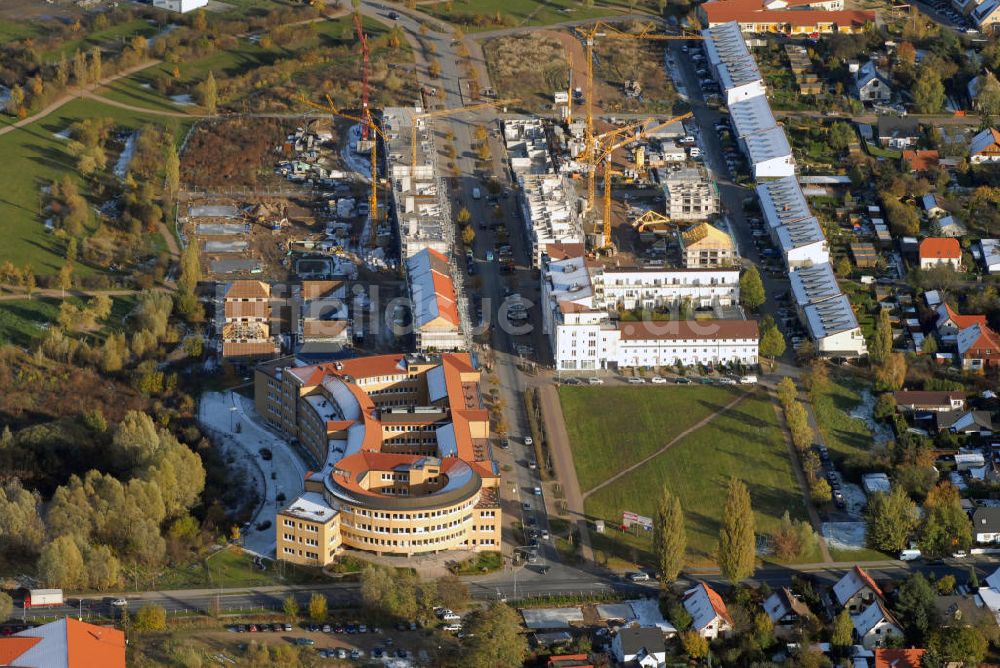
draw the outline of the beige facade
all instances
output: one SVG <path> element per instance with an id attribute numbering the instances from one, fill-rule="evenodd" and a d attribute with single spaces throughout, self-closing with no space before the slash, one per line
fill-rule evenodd
<path id="1" fill-rule="evenodd" d="M 291 367 L 286 359 L 259 366 L 255 378 L 255 399 L 259 415 L 302 445 L 323 465 L 306 479 L 306 492 L 277 515 L 277 558 L 297 563 L 325 566 L 344 548 L 409 555 L 447 550 L 500 550 L 499 476 L 489 455 L 489 417 L 479 395 L 479 371 L 473 367 L 469 354 L 446 354 L 439 356 L 384 355 L 310 367 Z"/>
<path id="2" fill-rule="evenodd" d="M 691 269 L 707 269 L 733 266 L 735 258 L 734 243 L 728 234 L 707 223 L 701 223 L 690 228 L 681 234 L 681 241 L 682 251 L 685 267 Z"/>

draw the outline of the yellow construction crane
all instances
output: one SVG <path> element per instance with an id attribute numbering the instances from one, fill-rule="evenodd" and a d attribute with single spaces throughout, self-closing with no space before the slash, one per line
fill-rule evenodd
<path id="1" fill-rule="evenodd" d="M 691 117 L 693 113 L 689 112 L 680 116 L 656 124 L 652 126 L 639 128 L 633 136 L 606 147 L 599 157 L 598 164 L 604 163 L 604 196 L 603 229 L 604 242 L 602 248 L 607 248 L 611 246 L 611 179 L 613 171 L 610 164 L 613 152 L 658 130 Z M 642 122 L 643 125 L 652 119 L 648 119 Z"/>
<path id="2" fill-rule="evenodd" d="M 411 146 L 412 150 L 411 169 L 411 174 L 415 173 L 417 162 L 417 125 L 419 120 L 442 117 L 481 110 L 486 108 L 497 107 L 515 103 L 521 101 L 518 99 L 503 99 L 487 102 L 479 103 L 458 108 L 439 110 L 417 114 L 413 115 L 413 130 L 411 134 Z"/>
<path id="3" fill-rule="evenodd" d="M 377 244 L 377 226 L 380 221 L 378 210 L 378 194 L 377 140 L 375 136 L 370 136 L 370 160 L 371 164 L 369 200 L 369 245 L 374 248 Z M 329 114 L 366 125 L 373 135 L 377 135 L 388 145 L 387 138 L 375 122 L 371 114 L 365 110 L 364 117 L 360 117 L 344 113 L 337 109 L 331 98 L 327 94 L 326 105 L 313 102 L 303 96 L 298 97 L 299 101 L 306 105 Z"/>
<path id="4" fill-rule="evenodd" d="M 586 47 L 587 75 L 585 96 L 586 120 L 585 155 L 591 170 L 595 170 L 600 161 L 594 159 L 599 151 L 595 141 L 593 122 L 594 83 L 593 78 L 594 46 L 596 38 L 623 40 L 654 40 L 659 41 L 682 40 L 701 40 L 705 38 L 695 33 L 672 35 L 655 32 L 657 26 L 652 23 L 641 24 L 637 32 L 626 32 L 606 22 L 599 21 L 591 25 L 576 27 L 575 30 L 582 38 Z M 593 191 L 591 188 L 588 192 L 588 203 L 591 208 L 594 203 Z"/>

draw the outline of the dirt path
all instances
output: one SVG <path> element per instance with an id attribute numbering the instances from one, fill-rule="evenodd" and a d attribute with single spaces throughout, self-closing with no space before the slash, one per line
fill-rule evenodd
<path id="1" fill-rule="evenodd" d="M 86 91 L 83 96 L 110 106 L 149 115 L 176 118 L 207 118 L 211 116 L 207 114 L 199 114 L 177 111 L 159 110 L 141 106 L 134 105 L 110 99 L 92 91 Z"/>
<path id="2" fill-rule="evenodd" d="M 582 494 L 584 499 L 628 474 L 636 470 L 665 452 L 672 446 L 692 433 L 705 426 L 717 417 L 724 414 L 737 404 L 753 394 L 753 391 L 743 393 L 732 401 L 682 432 L 655 452 L 649 455 L 635 464 L 621 471 Z"/>
<path id="3" fill-rule="evenodd" d="M 27 125 L 46 117 L 66 104 L 80 97 L 80 91 L 76 90 L 71 93 L 66 93 L 35 114 L 27 117 L 0 129 L 0 136 Z M 91 84 L 83 92 L 83 96 L 94 97 L 102 101 L 107 100 L 91 94 L 92 91 L 115 81 L 161 63 L 161 60 L 153 59 L 129 68 L 109 77 L 104 78 L 97 84 Z"/>
<path id="4" fill-rule="evenodd" d="M 568 435 L 556 385 L 547 384 L 538 386 L 537 390 L 542 410 L 545 433 L 555 470 L 555 477 L 563 487 L 568 514 L 576 518 L 581 542 L 581 555 L 585 561 L 593 563 L 594 559 L 584 508 L 583 497 L 577 477 Z"/>
<path id="5" fill-rule="evenodd" d="M 833 560 L 826 542 L 822 534 L 822 521 L 811 499 L 808 483 L 797 452 L 794 447 L 781 410 L 773 395 L 769 392 L 771 403 L 781 425 L 781 429 L 793 470 L 799 486 L 810 521 L 816 534 L 824 563 L 832 563 Z"/>

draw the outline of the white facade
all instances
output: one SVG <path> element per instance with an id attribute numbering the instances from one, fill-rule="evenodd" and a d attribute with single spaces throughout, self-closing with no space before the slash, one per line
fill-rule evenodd
<path id="1" fill-rule="evenodd" d="M 795 163 L 790 146 L 784 131 L 781 127 L 776 126 L 768 130 L 740 137 L 740 142 L 749 161 L 754 179 L 777 178 L 795 175 Z"/>
<path id="2" fill-rule="evenodd" d="M 812 216 L 777 228 L 774 232 L 787 267 L 791 269 L 816 265 L 829 262 L 828 246 L 821 227 L 817 219 Z"/>
<path id="3" fill-rule="evenodd" d="M 583 245 L 579 245 L 574 256 L 550 260 L 543 268 L 541 289 L 543 322 L 559 370 L 581 370 L 623 367 L 672 365 L 679 361 L 685 364 L 739 362 L 749 365 L 757 364 L 759 333 L 755 321 L 731 320 L 687 321 L 617 321 L 617 309 L 672 307 L 689 296 L 694 307 L 737 303 L 739 296 L 739 270 L 608 270 L 598 266 L 588 266 L 583 256 Z"/>
<path id="4" fill-rule="evenodd" d="M 857 357 L 868 353 L 864 337 L 848 299 L 845 295 L 839 293 L 836 297 L 807 305 L 802 309 L 807 329 L 816 346 L 817 353 L 835 356 Z"/>
<path id="5" fill-rule="evenodd" d="M 154 7 L 180 13 L 185 13 L 207 6 L 209 0 L 153 0 Z"/>
<path id="6" fill-rule="evenodd" d="M 706 52 L 711 70 L 721 89 L 727 106 L 741 101 L 765 95 L 765 88 L 762 77 L 755 61 L 749 52 L 738 25 L 734 22 L 714 26 L 702 32 Z"/>

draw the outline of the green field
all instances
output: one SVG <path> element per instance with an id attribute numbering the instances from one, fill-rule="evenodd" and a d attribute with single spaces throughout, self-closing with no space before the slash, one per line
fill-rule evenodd
<path id="1" fill-rule="evenodd" d="M 577 0 L 550 0 L 546 2 L 531 0 L 460 0 L 452 2 L 442 2 L 434 4 L 420 4 L 420 11 L 445 21 L 456 23 L 469 32 L 487 31 L 516 26 L 540 26 L 629 13 L 628 2 L 595 1 L 592 8 Z M 491 20 L 498 12 L 512 19 L 504 25 L 498 25 L 489 21 L 483 25 L 478 25 L 470 20 L 477 14 Z M 657 12 L 656 2 L 634 2 L 636 12 Z"/>
<path id="2" fill-rule="evenodd" d="M 680 497 L 686 514 L 689 544 L 688 559 L 692 566 L 712 563 L 727 484 L 732 475 L 742 479 L 750 489 L 757 518 L 758 535 L 774 529 L 786 509 L 794 519 L 805 519 L 806 512 L 773 405 L 765 394 L 750 397 L 681 440 L 657 458 L 585 499 L 585 511 L 590 519 L 604 519 L 608 530 L 604 535 L 590 533 L 599 559 L 650 562 L 650 537 L 646 532 L 622 533 L 617 529 L 624 510 L 652 517 L 660 488 L 666 486 Z M 647 394 L 647 388 L 635 388 L 631 403 L 616 402 L 612 408 L 600 400 L 601 388 L 592 400 L 606 407 L 585 416 L 567 417 L 576 458 L 590 449 L 605 450 L 609 435 L 592 427 L 612 414 L 620 429 L 614 436 L 612 446 L 625 451 L 647 431 L 648 415 L 655 410 L 666 416 L 658 419 L 665 423 L 681 414 L 686 425 L 695 421 L 689 413 L 699 402 L 684 396 L 690 390 L 717 388 L 657 388 L 658 392 Z M 818 560 L 818 548 L 801 556 L 799 562 Z M 592 436 L 582 441 L 572 434 L 588 433 Z M 725 403 L 725 396 L 716 396 L 713 401 Z M 573 426 L 573 419 L 587 424 Z"/>
<path id="3" fill-rule="evenodd" d="M 870 451 L 872 442 L 871 433 L 863 421 L 849 416 L 849 412 L 862 402 L 858 389 L 849 379 L 831 375 L 829 389 L 812 404 L 819 428 L 833 459 L 838 463 Z"/>
<path id="4" fill-rule="evenodd" d="M 204 559 L 200 559 L 183 566 L 168 568 L 156 581 L 156 588 L 163 590 L 196 587 L 229 588 L 263 586 L 279 584 L 305 584 L 325 579 L 320 570 L 287 564 L 277 565 L 272 561 L 266 562 L 266 570 L 261 570 L 253 564 L 252 557 L 236 548 L 228 548 L 219 551 Z"/>
<path id="5" fill-rule="evenodd" d="M 57 323 L 61 299 L 36 297 L 32 299 L 6 300 L 0 302 L 0 345 L 10 344 L 22 347 L 31 347 L 45 336 L 50 323 Z M 135 298 L 131 296 L 115 296 L 113 300 L 112 312 L 106 323 L 106 329 L 113 329 L 118 326 L 135 305 Z M 75 297 L 66 298 L 77 307 L 82 307 L 86 300 Z M 103 338 L 105 330 L 92 333 L 99 338 Z"/>
<path id="6" fill-rule="evenodd" d="M 597 388 L 563 385 L 559 390 L 561 404 L 571 443 L 580 487 L 585 492 L 615 473 L 653 453 L 686 429 L 733 400 L 739 392 L 720 386 L 662 387 L 619 387 Z"/>
<path id="7" fill-rule="evenodd" d="M 146 20 L 137 19 L 117 25 L 113 25 L 101 30 L 90 32 L 78 39 L 67 40 L 56 49 L 45 54 L 46 58 L 52 58 L 57 59 L 62 53 L 71 59 L 77 49 L 87 51 L 96 46 L 111 48 L 115 48 L 137 36 L 152 37 L 157 33 L 157 28 Z"/>
<path id="8" fill-rule="evenodd" d="M 19 266 L 30 263 L 38 275 L 57 273 L 63 264 L 62 245 L 43 227 L 44 217 L 40 210 L 41 188 L 67 174 L 76 174 L 75 160 L 66 152 L 67 141 L 54 135 L 80 119 L 96 117 L 110 117 L 123 127 L 138 128 L 147 123 L 172 125 L 177 128 L 176 135 L 182 140 L 191 122 L 185 119 L 163 119 L 113 107 L 89 99 L 70 102 L 49 116 L 0 137 L 0 183 L 4 184 L 0 199 L 0 217 L 5 235 L 5 243 L 0 246 L 0 263 L 8 260 Z M 93 274 L 93 269 L 79 262 L 76 269 L 79 274 Z"/>
<path id="9" fill-rule="evenodd" d="M 6 19 L 0 19 L 0 42 L 10 42 L 35 36 L 39 34 L 39 30 L 38 25 L 32 22 L 22 21 L 17 21 Z"/>

